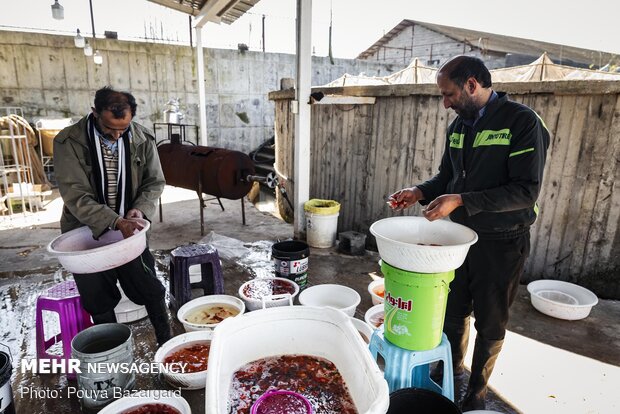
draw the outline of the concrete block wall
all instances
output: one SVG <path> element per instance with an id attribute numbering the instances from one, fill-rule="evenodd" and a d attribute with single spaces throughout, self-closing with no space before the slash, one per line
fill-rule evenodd
<path id="1" fill-rule="evenodd" d="M 371 56 L 366 59 L 370 61 L 386 63 L 391 63 L 402 68 L 406 67 L 413 58 L 419 58 L 422 65 L 434 67 L 439 67 L 450 58 L 457 55 L 464 54 L 481 58 L 489 69 L 505 67 L 506 60 L 505 54 L 491 53 L 482 54 L 479 49 L 419 25 L 412 25 L 403 30 Z"/>
<path id="2" fill-rule="evenodd" d="M 137 121 L 150 128 L 156 123 L 163 122 L 162 109 L 171 97 L 179 97 L 186 116 L 184 123 L 197 124 L 199 106 L 197 72 L 194 48 L 183 46 L 98 39 L 95 46 L 103 56 L 103 65 L 95 65 L 91 57 L 84 56 L 82 49 L 74 48 L 73 37 L 54 35 L 0 31 L 0 106 L 21 106 L 27 119 L 81 117 L 89 112 L 96 90 L 106 85 L 132 92 L 138 101 Z M 280 78 L 295 78 L 295 55 L 216 49 L 204 49 L 206 105 L 208 145 L 249 152 L 274 135 L 274 103 L 267 98 L 268 92 L 279 89 Z M 347 73 L 356 74 L 363 72 L 370 76 L 385 76 L 396 70 L 393 65 L 359 60 L 335 59 L 333 66 L 327 57 L 313 57 L 313 85 L 322 85 Z M 158 127 L 156 131 L 158 139 L 165 138 L 167 131 Z M 188 132 L 188 138 L 193 138 L 193 132 Z"/>

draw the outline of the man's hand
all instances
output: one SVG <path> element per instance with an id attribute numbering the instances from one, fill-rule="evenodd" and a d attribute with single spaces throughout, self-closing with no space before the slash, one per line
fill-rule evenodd
<path id="1" fill-rule="evenodd" d="M 134 219 L 138 218 L 139 219 L 143 219 L 144 217 L 143 213 L 138 209 L 131 209 L 126 213 L 125 218 L 130 219 Z"/>
<path id="2" fill-rule="evenodd" d="M 438 220 L 447 216 L 454 210 L 463 204 L 460 194 L 446 194 L 438 197 L 434 200 L 423 210 L 422 210 L 424 217 L 430 221 Z"/>
<path id="3" fill-rule="evenodd" d="M 402 210 L 406 208 L 410 207 L 419 201 L 424 199 L 424 194 L 416 187 L 408 188 L 402 189 L 396 192 L 389 196 L 388 200 L 388 204 L 393 210 L 398 211 Z"/>
<path id="4" fill-rule="evenodd" d="M 138 231 L 142 230 L 144 226 L 136 220 L 120 218 L 116 223 L 116 228 L 121 231 L 124 238 L 127 238 L 132 236 L 136 230 Z"/>

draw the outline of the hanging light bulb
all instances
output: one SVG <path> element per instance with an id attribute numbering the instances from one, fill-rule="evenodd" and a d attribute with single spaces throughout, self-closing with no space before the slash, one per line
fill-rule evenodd
<path id="1" fill-rule="evenodd" d="M 97 49 L 94 53 L 93 58 L 94 63 L 98 65 L 101 65 L 103 62 L 103 57 L 99 52 Z"/>
<path id="2" fill-rule="evenodd" d="M 87 56 L 92 56 L 93 54 L 93 50 L 91 46 L 88 42 L 89 41 L 85 41 L 84 51 L 84 55 Z"/>
<path id="3" fill-rule="evenodd" d="M 85 46 L 85 40 L 83 36 L 81 34 L 79 28 L 77 30 L 77 34 L 74 38 L 74 41 L 75 47 L 80 48 L 84 48 Z"/>
<path id="4" fill-rule="evenodd" d="M 53 19 L 62 20 L 64 19 L 64 9 L 62 5 L 60 5 L 58 0 L 55 0 L 55 4 L 51 5 Z"/>

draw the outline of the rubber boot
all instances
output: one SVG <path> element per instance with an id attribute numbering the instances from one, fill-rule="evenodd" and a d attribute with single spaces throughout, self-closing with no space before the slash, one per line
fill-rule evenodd
<path id="1" fill-rule="evenodd" d="M 145 306 L 150 320 L 154 328 L 158 347 L 162 345 L 170 339 L 171 339 L 171 333 L 169 321 L 165 303 L 163 299 L 161 301 L 154 303 L 146 304 Z"/>
<path id="2" fill-rule="evenodd" d="M 469 338 L 469 317 L 463 318 L 450 316 L 446 315 L 444 326 L 444 332 L 448 338 L 451 346 L 453 370 L 455 380 L 464 374 L 464 358 L 467 350 Z M 431 378 L 438 384 L 442 384 L 443 374 L 443 364 L 437 364 L 430 374 Z"/>
<path id="3" fill-rule="evenodd" d="M 484 410 L 486 407 L 485 397 L 486 399 L 488 381 L 492 373 L 494 366 L 503 344 L 504 340 L 486 340 L 477 335 L 472 361 L 471 374 L 466 395 L 462 403 L 461 409 L 464 412 L 472 410 Z"/>
<path id="4" fill-rule="evenodd" d="M 117 323 L 116 315 L 114 311 L 114 309 L 104 313 L 96 314 L 91 315 L 93 322 L 96 326 L 98 324 L 109 323 Z"/>

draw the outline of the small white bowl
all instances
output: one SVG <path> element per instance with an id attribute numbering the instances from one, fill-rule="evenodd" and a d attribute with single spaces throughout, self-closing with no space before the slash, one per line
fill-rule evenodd
<path id="1" fill-rule="evenodd" d="M 373 331 L 367 323 L 359 319 L 352 317 L 351 316 L 351 321 L 366 343 L 369 344 L 373 333 Z"/>
<path id="2" fill-rule="evenodd" d="M 102 409 L 98 414 L 117 414 L 125 412 L 132 409 L 136 409 L 147 404 L 166 404 L 176 409 L 182 414 L 191 414 L 191 409 L 187 401 L 182 397 L 173 395 L 174 390 L 144 390 L 139 392 L 137 396 L 127 396 L 113 402 Z"/>
<path id="3" fill-rule="evenodd" d="M 214 329 L 219 323 L 207 324 L 197 324 L 189 322 L 185 318 L 186 316 L 198 308 L 208 305 L 213 305 L 220 304 L 232 306 L 239 310 L 239 312 L 235 317 L 242 316 L 245 311 L 245 305 L 243 301 L 236 297 L 228 295 L 208 295 L 190 301 L 185 304 L 178 310 L 177 315 L 178 320 L 182 323 L 186 331 L 187 332 Z"/>
<path id="4" fill-rule="evenodd" d="M 373 331 L 379 328 L 380 326 L 375 325 L 371 320 L 375 317 L 380 314 L 384 315 L 384 304 L 378 304 L 368 309 L 365 314 L 364 319 L 367 324 L 371 327 Z"/>
<path id="5" fill-rule="evenodd" d="M 176 336 L 165 343 L 159 348 L 154 357 L 154 362 L 163 364 L 166 357 L 172 353 L 180 349 L 190 345 L 205 344 L 210 344 L 212 339 L 213 331 L 209 330 L 202 330 L 200 331 L 190 332 Z M 187 373 L 178 373 L 163 371 L 163 378 L 174 388 L 180 388 L 189 390 L 193 390 L 205 388 L 207 374 L 207 370 L 202 371 Z"/>
<path id="6" fill-rule="evenodd" d="M 238 291 L 238 294 L 244 302 L 248 310 L 251 311 L 266 308 L 281 306 L 293 305 L 293 301 L 299 292 L 300 289 L 298 284 L 291 280 L 279 277 L 271 277 L 267 278 L 259 278 L 253 279 L 242 284 Z M 285 283 L 293 288 L 293 293 L 274 294 L 270 294 L 260 298 L 246 296 L 244 292 L 245 288 L 253 284 L 268 283 L 276 280 Z"/>
<path id="7" fill-rule="evenodd" d="M 384 297 L 378 295 L 378 294 L 374 291 L 379 287 L 384 290 L 384 280 L 383 278 L 379 278 L 377 279 L 372 281 L 368 286 L 368 291 L 371 297 L 373 305 L 377 305 L 383 303 L 384 303 Z"/>
<path id="8" fill-rule="evenodd" d="M 329 307 L 337 309 L 343 312 L 349 316 L 354 316 L 356 308 L 361 301 L 360 295 L 353 289 L 342 285 L 334 284 L 322 284 L 309 287 L 300 293 L 299 298 L 300 305 L 322 307 Z"/>
<path id="9" fill-rule="evenodd" d="M 588 316 L 593 306 L 598 303 L 598 299 L 596 295 L 587 289 L 572 283 L 555 280 L 537 280 L 528 284 L 527 289 L 531 296 L 531 304 L 540 312 L 553 317 L 566 320 L 577 320 L 582 319 Z"/>

